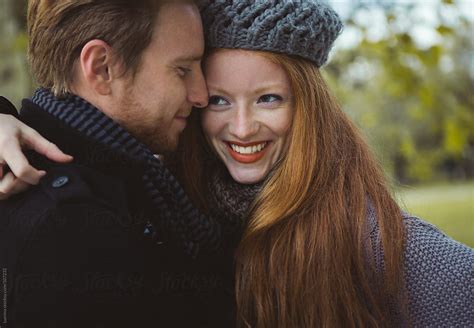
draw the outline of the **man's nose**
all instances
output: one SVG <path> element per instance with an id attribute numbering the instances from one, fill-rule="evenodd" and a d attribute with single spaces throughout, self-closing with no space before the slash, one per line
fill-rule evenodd
<path id="1" fill-rule="evenodd" d="M 235 115 L 233 116 L 229 125 L 229 133 L 233 135 L 237 138 L 241 140 L 247 140 L 257 133 L 259 129 L 259 122 L 255 118 L 252 112 L 252 109 L 244 106 L 240 106 L 237 110 Z"/>
<path id="2" fill-rule="evenodd" d="M 202 108 L 207 107 L 208 103 L 208 93 L 207 86 L 201 70 L 196 75 L 191 84 L 188 90 L 188 100 L 194 107 L 198 108 Z"/>

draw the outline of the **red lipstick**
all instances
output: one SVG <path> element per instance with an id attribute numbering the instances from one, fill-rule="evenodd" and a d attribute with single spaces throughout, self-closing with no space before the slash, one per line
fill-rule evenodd
<path id="1" fill-rule="evenodd" d="M 226 141 L 227 148 L 229 153 L 233 159 L 240 163 L 247 164 L 255 163 L 256 162 L 262 158 L 265 154 L 266 153 L 269 146 L 269 142 L 261 142 L 263 141 L 248 143 L 230 142 Z M 242 147 L 247 147 L 262 144 L 262 143 L 266 143 L 265 147 L 260 151 L 255 153 L 249 154 L 242 154 L 237 152 L 232 149 L 231 144 L 233 144 Z"/>

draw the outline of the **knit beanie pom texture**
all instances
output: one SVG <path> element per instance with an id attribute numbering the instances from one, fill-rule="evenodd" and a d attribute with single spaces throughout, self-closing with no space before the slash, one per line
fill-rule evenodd
<path id="1" fill-rule="evenodd" d="M 208 48 L 223 48 L 270 51 L 299 56 L 312 61 L 320 68 L 326 62 L 334 41 L 342 31 L 343 25 L 339 16 L 329 5 L 322 1 L 313 0 L 208 0 L 199 2 Z"/>

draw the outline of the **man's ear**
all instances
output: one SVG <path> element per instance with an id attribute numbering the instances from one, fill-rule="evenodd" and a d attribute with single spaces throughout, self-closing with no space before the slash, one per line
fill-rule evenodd
<path id="1" fill-rule="evenodd" d="M 95 39 L 86 43 L 82 49 L 80 56 L 80 61 L 81 73 L 85 81 L 89 86 L 92 89 L 100 95 L 109 95 L 111 92 L 111 84 L 117 73 L 117 61 L 114 60 L 114 55 L 111 47 L 104 41 Z"/>

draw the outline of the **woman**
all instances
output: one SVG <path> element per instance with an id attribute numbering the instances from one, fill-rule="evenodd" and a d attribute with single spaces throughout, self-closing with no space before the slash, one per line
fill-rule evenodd
<path id="1" fill-rule="evenodd" d="M 208 107 L 201 113 L 195 113 L 181 140 L 181 150 L 165 159 L 174 170 L 190 196 L 203 211 L 214 216 L 230 232 L 237 236 L 226 245 L 235 255 L 235 285 L 238 325 L 245 327 L 345 327 L 473 325 L 472 312 L 468 301 L 472 294 L 473 252 L 443 235 L 434 228 L 417 219 L 403 215 L 387 188 L 383 174 L 357 130 L 342 111 L 320 75 L 319 68 L 326 62 L 328 53 L 342 26 L 337 14 L 327 5 L 311 1 L 238 1 L 222 0 L 202 4 L 202 12 L 209 50 L 204 66 L 210 95 Z"/>

